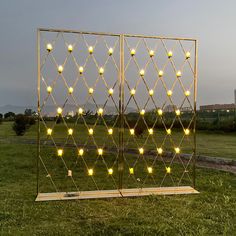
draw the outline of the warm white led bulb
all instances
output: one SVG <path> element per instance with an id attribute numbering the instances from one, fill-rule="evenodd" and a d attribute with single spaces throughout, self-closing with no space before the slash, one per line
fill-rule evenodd
<path id="1" fill-rule="evenodd" d="M 114 91 L 113 88 L 110 88 L 108 91 L 109 95 L 112 95 Z"/>
<path id="2" fill-rule="evenodd" d="M 93 169 L 88 169 L 88 175 L 91 176 L 92 176 L 94 172 L 93 173 Z"/>
<path id="3" fill-rule="evenodd" d="M 158 109 L 158 111 L 157 111 L 159 116 L 162 116 L 163 112 L 162 109 Z"/>
<path id="4" fill-rule="evenodd" d="M 139 148 L 139 152 L 140 154 L 144 154 L 144 149 L 143 148 Z"/>
<path id="5" fill-rule="evenodd" d="M 52 87 L 50 86 L 47 87 L 47 92 L 50 93 L 52 92 Z"/>
<path id="6" fill-rule="evenodd" d="M 151 136 L 153 133 L 153 129 L 151 127 L 148 131 Z"/>
<path id="7" fill-rule="evenodd" d="M 68 51 L 71 53 L 73 51 L 73 47 L 70 43 L 70 45 L 68 45 Z"/>
<path id="8" fill-rule="evenodd" d="M 167 129 L 166 131 L 169 136 L 171 133 L 171 129 Z"/>
<path id="9" fill-rule="evenodd" d="M 79 69 L 80 74 L 82 74 L 84 70 L 82 66 L 80 66 Z"/>
<path id="10" fill-rule="evenodd" d="M 178 117 L 181 113 L 179 109 L 178 108 L 175 112 Z"/>
<path id="11" fill-rule="evenodd" d="M 186 91 L 185 92 L 185 96 L 190 96 L 190 91 L 188 90 Z"/>
<path id="12" fill-rule="evenodd" d="M 161 69 L 158 74 L 160 78 L 161 77 L 162 77 L 164 73 Z"/>
<path id="13" fill-rule="evenodd" d="M 133 135 L 135 134 L 135 130 L 134 129 L 130 129 L 130 134 Z"/>
<path id="14" fill-rule="evenodd" d="M 108 169 L 108 174 L 111 175 L 113 174 L 113 169 L 111 168 Z"/>
<path id="15" fill-rule="evenodd" d="M 145 114 L 145 110 L 143 108 L 140 112 L 140 115 L 144 115 Z"/>
<path id="16" fill-rule="evenodd" d="M 60 107 L 57 108 L 57 113 L 60 114 L 62 114 L 62 108 Z"/>
<path id="17" fill-rule="evenodd" d="M 172 96 L 173 93 L 172 90 L 168 90 L 167 93 L 168 96 Z"/>
<path id="18" fill-rule="evenodd" d="M 68 130 L 68 135 L 72 135 L 73 133 L 73 129 L 71 128 L 69 129 Z"/>
<path id="19" fill-rule="evenodd" d="M 161 148 L 157 148 L 157 150 L 158 154 L 162 154 L 163 153 L 163 149 Z"/>
<path id="20" fill-rule="evenodd" d="M 104 149 L 100 148 L 98 150 L 98 155 L 103 155 L 103 150 Z"/>
<path id="21" fill-rule="evenodd" d="M 149 95 L 152 96 L 153 96 L 154 92 L 154 90 L 152 89 L 149 90 Z"/>
<path id="22" fill-rule="evenodd" d="M 176 72 L 176 76 L 179 77 L 181 77 L 182 74 L 180 70 Z"/>
<path id="23" fill-rule="evenodd" d="M 191 55 L 189 51 L 187 51 L 185 55 L 187 60 L 188 59 L 189 59 Z"/>
<path id="24" fill-rule="evenodd" d="M 149 52 L 150 57 L 153 57 L 154 56 L 154 52 L 155 51 L 151 50 Z"/>
<path id="25" fill-rule="evenodd" d="M 153 173 L 153 168 L 151 167 L 147 167 L 148 172 L 149 174 Z"/>
<path id="26" fill-rule="evenodd" d="M 144 76 L 145 72 L 144 69 L 141 69 L 140 72 L 140 76 Z"/>
<path id="27" fill-rule="evenodd" d="M 58 67 L 58 72 L 61 73 L 62 73 L 63 69 L 63 67 L 64 66 L 60 65 Z"/>
<path id="28" fill-rule="evenodd" d="M 104 72 L 104 68 L 100 67 L 99 69 L 99 73 L 101 76 Z"/>
<path id="29" fill-rule="evenodd" d="M 177 147 L 176 146 L 175 151 L 178 155 L 180 153 L 180 149 L 181 148 Z"/>
<path id="30" fill-rule="evenodd" d="M 81 116 L 83 114 L 83 110 L 84 109 L 80 108 L 79 107 L 78 112 Z"/>
<path id="31" fill-rule="evenodd" d="M 136 52 L 135 49 L 131 49 L 131 53 L 130 51 L 131 56 L 134 56 Z"/>
<path id="32" fill-rule="evenodd" d="M 89 53 L 92 54 L 94 49 L 93 48 L 91 45 L 88 49 Z"/>
<path id="33" fill-rule="evenodd" d="M 97 112 L 99 114 L 97 115 L 102 115 L 103 113 L 103 109 L 101 108 L 99 108 Z"/>
<path id="34" fill-rule="evenodd" d="M 171 168 L 170 167 L 166 167 L 166 171 L 169 175 L 171 172 Z"/>
<path id="35" fill-rule="evenodd" d="M 111 128 L 109 129 L 108 130 L 108 134 L 111 135 L 113 134 L 113 129 Z"/>
<path id="36" fill-rule="evenodd" d="M 171 51 L 169 51 L 168 54 L 168 58 L 171 58 L 173 56 L 173 52 Z"/>
<path id="37" fill-rule="evenodd" d="M 94 90 L 93 88 L 89 88 L 89 94 L 93 94 Z"/>
<path id="38" fill-rule="evenodd" d="M 74 90 L 73 87 L 69 87 L 68 92 L 69 90 L 69 94 L 72 94 Z"/>
<path id="39" fill-rule="evenodd" d="M 84 153 L 84 150 L 83 149 L 79 149 L 78 152 L 78 153 L 81 157 Z"/>
<path id="40" fill-rule="evenodd" d="M 136 92 L 135 89 L 131 89 L 130 93 L 131 93 L 132 96 L 135 95 Z"/>
<path id="41" fill-rule="evenodd" d="M 52 48 L 53 50 L 52 44 L 48 43 L 46 47 L 48 52 L 52 51 Z"/>
<path id="42" fill-rule="evenodd" d="M 184 131 L 185 135 L 189 135 L 190 134 L 190 130 L 189 129 L 185 129 Z"/>
<path id="43" fill-rule="evenodd" d="M 88 130 L 89 134 L 89 135 L 93 135 L 93 131 L 94 132 L 92 128 L 91 128 Z"/>
<path id="44" fill-rule="evenodd" d="M 49 128 L 47 130 L 47 135 L 51 135 L 52 134 L 52 130 L 53 129 Z"/>
<path id="45" fill-rule="evenodd" d="M 134 174 L 134 168 L 129 168 L 129 172 L 130 174 Z"/>
<path id="46" fill-rule="evenodd" d="M 58 149 L 57 152 L 58 156 L 62 156 L 63 154 L 63 149 Z"/>
<path id="47" fill-rule="evenodd" d="M 109 48 L 108 53 L 110 56 L 113 54 L 113 48 Z"/>

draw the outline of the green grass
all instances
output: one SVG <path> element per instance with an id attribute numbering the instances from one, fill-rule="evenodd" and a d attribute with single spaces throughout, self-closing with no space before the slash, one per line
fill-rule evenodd
<path id="1" fill-rule="evenodd" d="M 60 201 L 52 202 L 34 202 L 36 194 L 36 174 L 35 163 L 36 149 L 34 145 L 4 144 L 0 142 L 0 161 L 1 165 L 0 172 L 0 235 L 228 235 L 232 236 L 236 234 L 236 176 L 229 173 L 205 169 L 197 169 L 197 188 L 201 193 L 197 195 L 177 196 L 153 196 L 138 198 L 115 199 L 105 200 Z"/>

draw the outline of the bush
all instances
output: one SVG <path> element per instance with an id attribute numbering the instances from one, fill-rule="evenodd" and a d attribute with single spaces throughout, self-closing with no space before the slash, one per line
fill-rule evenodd
<path id="1" fill-rule="evenodd" d="M 26 131 L 29 126 L 29 121 L 28 117 L 22 114 L 19 114 L 15 116 L 15 120 L 13 125 L 13 129 L 15 132 L 17 136 L 22 136 L 24 135 Z"/>

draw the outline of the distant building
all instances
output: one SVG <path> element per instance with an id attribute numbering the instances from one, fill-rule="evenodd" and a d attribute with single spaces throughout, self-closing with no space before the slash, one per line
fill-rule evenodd
<path id="1" fill-rule="evenodd" d="M 223 111 L 232 110 L 236 109 L 236 104 L 232 103 L 233 104 L 220 104 L 206 105 L 200 106 L 200 111 L 210 111 L 208 112 L 217 111 Z"/>

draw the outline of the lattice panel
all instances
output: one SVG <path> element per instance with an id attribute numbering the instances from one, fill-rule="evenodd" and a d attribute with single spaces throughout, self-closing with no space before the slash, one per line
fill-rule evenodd
<path id="1" fill-rule="evenodd" d="M 88 191 L 95 191 L 94 197 L 102 191 L 115 190 L 122 196 L 122 189 L 143 189 L 153 187 L 193 186 L 195 178 L 194 165 L 196 149 L 195 130 L 196 98 L 196 40 L 140 36 L 41 29 L 38 33 L 38 107 L 39 119 L 38 142 L 38 194 L 43 193 L 65 193 L 67 198 L 75 194 L 79 195 Z M 188 159 L 182 156 L 187 153 Z"/>

